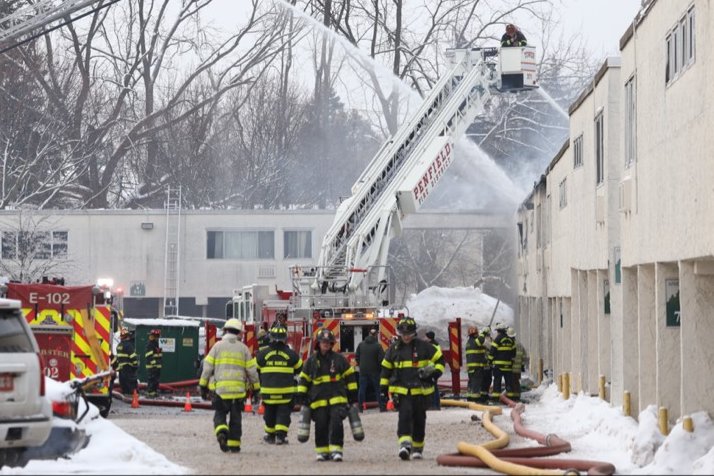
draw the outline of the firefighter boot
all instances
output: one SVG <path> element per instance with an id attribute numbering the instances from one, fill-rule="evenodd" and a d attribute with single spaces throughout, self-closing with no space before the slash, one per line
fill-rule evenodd
<path id="1" fill-rule="evenodd" d="M 409 460 L 412 449 L 411 443 L 407 441 L 405 441 L 401 443 L 398 453 L 399 457 L 403 460 Z"/>
<path id="2" fill-rule="evenodd" d="M 228 452 L 229 451 L 228 442 L 228 432 L 224 430 L 217 432 L 217 440 L 219 444 L 220 449 L 224 452 Z"/>
<path id="3" fill-rule="evenodd" d="M 267 434 L 263 437 L 263 441 L 269 444 L 275 444 L 276 442 L 276 438 L 275 434 Z"/>
<path id="4" fill-rule="evenodd" d="M 275 437 L 275 444 L 278 445 L 283 445 L 288 443 L 287 438 L 286 440 L 286 435 L 281 432 L 282 433 L 277 433 Z"/>

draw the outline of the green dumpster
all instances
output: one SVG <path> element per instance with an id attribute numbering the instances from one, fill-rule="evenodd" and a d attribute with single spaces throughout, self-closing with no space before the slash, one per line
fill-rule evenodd
<path id="1" fill-rule="evenodd" d="M 145 355 L 149 332 L 153 329 L 159 329 L 161 333 L 159 340 L 159 345 L 162 350 L 162 366 L 160 383 L 170 383 L 197 378 L 196 362 L 198 357 L 199 333 L 200 323 L 184 319 L 144 319 L 124 318 L 123 325 L 128 328 L 136 331 L 135 339 L 136 351 L 139 358 L 139 364 L 138 379 L 142 382 L 147 382 L 147 374 L 145 366 Z"/>

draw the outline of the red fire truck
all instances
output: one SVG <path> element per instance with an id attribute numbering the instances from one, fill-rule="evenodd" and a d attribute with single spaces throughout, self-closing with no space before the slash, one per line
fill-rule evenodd
<path id="1" fill-rule="evenodd" d="M 112 297 L 110 291 L 94 285 L 64 286 L 64 278 L 49 280 L 44 278 L 42 283 L 21 283 L 11 282 L 0 287 L 1 294 L 5 297 L 21 301 L 22 311 L 36 338 L 45 364 L 45 372 L 48 377 L 61 382 L 93 376 L 110 368 L 111 340 L 117 325 L 117 315 L 111 305 Z M 85 388 L 87 396 L 100 410 L 101 415 L 107 417 L 111 406 L 110 376 Z"/>

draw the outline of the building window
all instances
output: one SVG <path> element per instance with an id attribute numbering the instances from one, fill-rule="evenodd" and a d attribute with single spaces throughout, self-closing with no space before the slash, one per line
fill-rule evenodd
<path id="1" fill-rule="evenodd" d="M 28 258 L 44 260 L 66 258 L 68 249 L 68 231 L 3 231 L 1 242 L 3 259 L 26 259 Z"/>
<path id="2" fill-rule="evenodd" d="M 275 255 L 274 236 L 274 231 L 209 231 L 207 235 L 207 259 L 240 259 L 247 260 L 274 259 Z"/>
<path id="3" fill-rule="evenodd" d="M 635 162 L 636 140 L 636 101 L 635 76 L 629 79 L 625 85 L 625 158 L 625 168 L 629 168 Z"/>
<path id="4" fill-rule="evenodd" d="M 574 168 L 577 168 L 583 165 L 583 136 L 582 134 L 576 138 L 574 142 Z"/>
<path id="5" fill-rule="evenodd" d="M 310 230 L 300 231 L 284 231 L 284 253 L 283 257 L 287 259 L 306 258 L 312 258 L 312 234 Z"/>
<path id="6" fill-rule="evenodd" d="M 604 179 L 604 117 L 602 113 L 599 113 L 595 120 L 595 146 L 596 168 L 596 183 L 599 184 L 603 183 Z"/>
<path id="7" fill-rule="evenodd" d="M 666 52 L 667 56 L 666 67 L 666 84 L 670 83 L 690 65 L 694 62 L 695 56 L 695 10 L 692 6 L 683 17 L 682 16 L 666 37 Z"/>
<path id="8" fill-rule="evenodd" d="M 560 182 L 559 187 L 559 208 L 562 209 L 566 207 L 567 205 L 567 187 L 566 178 L 565 178 Z"/>

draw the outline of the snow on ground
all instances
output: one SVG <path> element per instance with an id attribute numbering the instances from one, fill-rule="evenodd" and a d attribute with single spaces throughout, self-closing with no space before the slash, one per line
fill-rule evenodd
<path id="1" fill-rule="evenodd" d="M 561 457 L 605 461 L 614 464 L 618 474 L 714 474 L 714 424 L 705 412 L 693 413 L 694 433 L 684 431 L 681 422 L 677 422 L 666 438 L 660 434 L 657 424 L 657 409 L 652 404 L 638 415 L 639 423 L 633 418 L 624 416 L 621 407 L 611 407 L 609 403 L 580 393 L 565 401 L 558 392 L 555 384 L 540 387 L 531 393 L 539 398 L 538 402 L 527 405 L 523 417 L 523 422 L 526 427 L 544 434 L 553 433 L 571 443 L 573 451 Z"/>
<path id="2" fill-rule="evenodd" d="M 83 449 L 65 459 L 47 460 L 32 460 L 23 468 L 10 468 L 4 465 L 0 470 L 0 474 L 27 474 L 31 475 L 48 474 L 187 474 L 189 470 L 171 462 L 148 446 L 122 430 L 110 421 L 100 417 L 97 407 L 89 403 L 89 411 L 85 417 L 77 426 L 85 430 L 90 437 L 88 445 Z M 61 400 L 63 396 L 72 393 L 68 381 L 62 384 L 46 377 L 46 396 L 51 400 Z M 56 419 L 55 426 L 75 425 L 72 421 Z M 80 400 L 79 415 L 86 409 L 84 401 Z"/>

